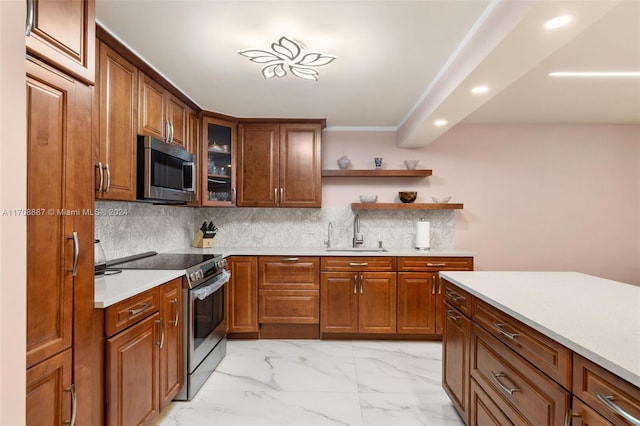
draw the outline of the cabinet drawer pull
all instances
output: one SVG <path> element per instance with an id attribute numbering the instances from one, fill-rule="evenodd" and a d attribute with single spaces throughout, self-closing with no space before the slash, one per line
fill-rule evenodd
<path id="1" fill-rule="evenodd" d="M 455 302 L 457 302 L 461 300 L 465 300 L 466 298 L 450 290 L 446 290 L 445 293 L 447 297 L 451 299 Z"/>
<path id="2" fill-rule="evenodd" d="M 179 321 L 179 315 L 178 300 L 176 299 L 174 299 L 169 302 L 174 305 L 175 313 L 174 320 L 170 322 L 172 323 L 174 327 L 178 327 Z"/>
<path id="3" fill-rule="evenodd" d="M 434 274 L 432 277 L 432 294 L 435 295 L 436 293 L 435 286 L 436 288 L 436 282 Z"/>
<path id="4" fill-rule="evenodd" d="M 284 262 L 295 262 L 299 261 L 299 258 L 297 257 L 290 257 L 286 258 L 282 258 L 281 260 Z"/>
<path id="5" fill-rule="evenodd" d="M 598 391 L 597 398 L 611 410 L 613 411 L 635 426 L 640 426 L 640 420 L 628 413 L 619 406 L 613 402 L 615 399 L 615 397 L 611 395 L 604 395 Z"/>
<path id="6" fill-rule="evenodd" d="M 455 311 L 451 310 L 447 310 L 447 314 L 448 318 L 452 319 L 453 321 L 457 321 L 460 317 L 459 315 L 455 315 Z"/>
<path id="7" fill-rule="evenodd" d="M 362 266 L 368 266 L 368 262 L 351 262 L 350 261 L 349 266 L 353 267 Z"/>
<path id="8" fill-rule="evenodd" d="M 446 266 L 446 263 L 427 263 L 427 266 L 430 267 L 442 267 Z"/>
<path id="9" fill-rule="evenodd" d="M 354 274 L 354 280 L 353 278 L 354 284 L 353 290 L 354 294 L 357 294 L 357 281 L 358 275 L 356 274 Z"/>
<path id="10" fill-rule="evenodd" d="M 79 257 L 79 249 L 80 251 L 78 236 L 78 232 L 74 231 L 71 236 L 67 237 L 67 239 L 72 239 L 74 248 L 73 263 L 72 268 L 67 270 L 67 272 L 71 272 L 73 277 L 77 276 Z"/>
<path id="11" fill-rule="evenodd" d="M 135 309 L 131 309 L 127 312 L 129 312 L 129 316 L 132 316 L 137 315 L 141 313 L 147 309 L 151 306 L 151 303 L 143 303 L 139 308 Z"/>
<path id="12" fill-rule="evenodd" d="M 360 274 L 360 294 L 363 294 L 363 282 L 364 278 L 362 274 Z"/>
<path id="13" fill-rule="evenodd" d="M 274 205 L 278 205 L 278 189 L 276 188 L 274 188 Z"/>
<path id="14" fill-rule="evenodd" d="M 502 328 L 504 325 L 503 323 L 496 323 L 494 322 L 493 324 L 496 329 L 503 335 L 507 337 L 512 340 L 516 340 L 519 334 L 515 333 L 511 333 L 507 331 Z"/>
<path id="15" fill-rule="evenodd" d="M 110 167 L 108 163 L 105 163 L 105 168 L 107 176 L 106 181 L 106 186 L 104 192 L 109 192 L 110 189 L 111 179 Z"/>
<path id="16" fill-rule="evenodd" d="M 163 348 L 164 344 L 165 337 L 164 322 L 162 318 L 159 319 L 154 322 L 159 325 L 160 331 L 160 341 L 156 343 L 160 350 L 161 349 Z"/>
<path id="17" fill-rule="evenodd" d="M 35 6 L 34 4 L 35 0 L 27 0 L 27 14 L 25 35 L 30 36 L 34 25 L 35 19 L 35 15 L 34 17 L 35 11 Z"/>
<path id="18" fill-rule="evenodd" d="M 516 388 L 510 388 L 504 385 L 499 379 L 503 377 L 508 379 L 505 374 L 501 372 L 497 373 L 491 372 L 492 375 L 495 381 L 499 386 L 502 390 L 511 395 L 516 392 L 520 392 L 520 389 Z"/>
<path id="19" fill-rule="evenodd" d="M 98 162 L 98 164 L 96 167 L 98 168 L 99 178 L 99 183 L 97 191 L 99 193 L 101 193 L 103 189 L 104 180 L 103 171 L 103 167 L 101 162 Z"/>
<path id="20" fill-rule="evenodd" d="M 582 416 L 582 414 L 574 412 L 573 412 L 571 408 L 569 408 L 567 412 L 565 417 L 564 426 L 571 426 L 572 422 L 572 418 L 581 418 Z"/>
<path id="21" fill-rule="evenodd" d="M 72 411 L 71 418 L 70 420 L 65 420 L 63 424 L 67 424 L 71 426 L 75 426 L 77 414 L 77 396 L 75 388 L 75 384 L 71 384 L 68 388 L 65 389 L 66 392 L 70 392 L 71 394 Z"/>

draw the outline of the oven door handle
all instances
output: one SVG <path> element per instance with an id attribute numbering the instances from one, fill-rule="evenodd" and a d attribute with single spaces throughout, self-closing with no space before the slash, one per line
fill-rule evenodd
<path id="1" fill-rule="evenodd" d="M 223 272 L 214 278 L 208 283 L 203 284 L 191 290 L 192 296 L 199 299 L 199 300 L 203 300 L 218 290 L 222 287 L 228 282 L 231 275 L 229 271 L 225 270 Z"/>

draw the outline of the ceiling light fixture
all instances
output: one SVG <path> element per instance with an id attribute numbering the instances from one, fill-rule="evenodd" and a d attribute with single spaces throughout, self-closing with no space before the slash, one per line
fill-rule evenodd
<path id="1" fill-rule="evenodd" d="M 489 91 L 489 87 L 484 85 L 480 85 L 482 86 L 477 86 L 473 88 L 472 88 L 471 92 L 474 94 L 483 94 L 488 92 Z"/>
<path id="2" fill-rule="evenodd" d="M 294 76 L 307 80 L 312 80 L 317 81 L 319 73 L 315 67 L 328 64 L 337 58 L 335 56 L 313 52 L 308 54 L 304 52 L 305 49 L 303 44 L 292 39 L 283 36 L 278 41 L 271 44 L 271 51 L 256 49 L 248 49 L 237 51 L 241 55 L 247 57 L 253 62 L 265 64 L 262 70 L 262 74 L 265 79 L 285 77 L 287 74 L 287 68 Z"/>
<path id="3" fill-rule="evenodd" d="M 546 29 L 554 29 L 558 28 L 563 27 L 569 24 L 573 19 L 572 15 L 563 15 L 556 17 L 549 20 L 545 22 L 544 27 Z"/>
<path id="4" fill-rule="evenodd" d="M 443 119 L 439 119 L 434 121 L 434 125 L 438 127 L 442 127 L 446 125 L 448 123 L 447 120 Z"/>
<path id="5" fill-rule="evenodd" d="M 605 72 L 550 72 L 548 76 L 557 77 L 640 77 L 640 72 L 636 71 L 626 72 L 628 71 L 607 71 Z"/>

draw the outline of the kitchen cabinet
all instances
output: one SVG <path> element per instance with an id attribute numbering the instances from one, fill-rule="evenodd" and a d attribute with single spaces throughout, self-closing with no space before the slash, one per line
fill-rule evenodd
<path id="1" fill-rule="evenodd" d="M 182 279 L 178 278 L 160 287 L 160 312 L 162 321 L 164 342 L 161 343 L 159 360 L 160 366 L 160 381 L 159 385 L 160 397 L 160 410 L 170 403 L 181 388 L 184 382 L 183 373 L 183 326 Z"/>
<path id="2" fill-rule="evenodd" d="M 188 107 L 180 100 L 146 74 L 140 70 L 139 74 L 138 117 L 138 134 L 151 136 L 169 143 L 188 149 L 189 145 L 187 141 Z"/>
<path id="3" fill-rule="evenodd" d="M 619 425 L 640 424 L 640 389 L 578 354 L 573 355 L 573 405 L 572 412 L 573 424 L 608 424 Z"/>
<path id="4" fill-rule="evenodd" d="M 201 196 L 203 188 L 200 176 L 204 174 L 204 170 L 201 166 L 203 156 L 201 152 L 200 137 L 201 132 L 200 115 L 194 111 L 190 110 L 187 119 L 188 124 L 187 127 L 187 150 L 195 155 L 196 173 L 196 177 L 195 200 L 186 204 L 190 206 L 201 206 L 202 204 Z"/>
<path id="5" fill-rule="evenodd" d="M 44 426 L 53 425 L 72 424 L 72 412 L 73 400 L 76 396 L 74 387 L 72 383 L 72 352 L 70 348 L 60 353 L 27 370 L 26 381 L 26 424 L 32 426 Z"/>
<path id="6" fill-rule="evenodd" d="M 319 257 L 303 257 L 259 256 L 258 261 L 258 288 L 260 336 L 272 338 L 280 336 L 291 338 L 319 338 Z"/>
<path id="7" fill-rule="evenodd" d="M 320 310 L 320 331 L 324 334 L 337 333 L 348 334 L 355 333 L 370 334 L 392 334 L 396 332 L 396 285 L 395 258 L 391 257 L 321 257 Z"/>
<path id="8" fill-rule="evenodd" d="M 238 183 L 237 205 L 244 207 L 321 207 L 321 134 L 323 126 L 320 122 L 296 123 L 243 123 L 239 124 L 238 163 L 237 177 Z"/>
<path id="9" fill-rule="evenodd" d="M 202 122 L 203 139 L 201 160 L 202 180 L 201 185 L 202 189 L 202 206 L 234 206 L 236 202 L 236 141 L 237 123 L 209 116 L 204 116 Z"/>
<path id="10" fill-rule="evenodd" d="M 162 409 L 176 394 L 182 386 L 182 279 L 179 278 L 107 307 L 104 313 L 106 338 L 105 354 L 106 362 L 105 384 L 106 388 L 106 425 L 141 425 L 150 424 L 158 415 Z"/>
<path id="11" fill-rule="evenodd" d="M 603 425 L 628 425 L 640 418 L 640 388 L 576 353 L 548 336 L 516 319 L 497 307 L 445 280 L 445 292 L 446 320 L 443 341 L 443 387 L 466 424 Z"/>
<path id="12" fill-rule="evenodd" d="M 397 309 L 398 315 L 398 333 L 407 334 L 442 334 L 444 317 L 443 310 L 443 285 L 439 275 L 439 271 L 466 270 L 473 270 L 473 257 L 398 257 L 397 261 L 398 279 L 398 305 Z"/>
<path id="13" fill-rule="evenodd" d="M 136 199 L 136 154 L 137 132 L 138 71 L 135 66 L 102 42 L 98 42 L 98 60 L 94 109 L 96 132 L 95 142 L 97 158 L 94 162 L 96 169 L 96 198 L 114 200 L 132 201 Z"/>
<path id="14" fill-rule="evenodd" d="M 94 295 L 93 239 L 94 227 L 93 216 L 80 214 L 93 209 L 93 198 L 91 156 L 91 129 L 91 87 L 34 58 L 26 60 L 27 174 L 27 256 L 26 285 L 26 354 L 27 376 L 32 379 L 41 376 L 45 370 L 64 372 L 63 386 L 53 386 L 46 376 L 40 384 L 30 381 L 32 391 L 27 396 L 27 406 L 38 406 L 45 400 L 57 404 L 64 400 L 64 413 L 58 411 L 57 418 L 69 418 L 66 414 L 71 400 L 65 390 L 72 385 L 77 392 L 77 418 L 89 424 L 94 401 L 91 392 L 93 382 L 91 350 L 94 344 L 91 321 Z M 58 356 L 67 359 L 70 349 L 72 362 L 70 369 L 66 361 L 54 368 Z M 46 8 L 40 8 L 40 20 L 53 19 Z M 55 409 L 48 404 L 46 410 Z"/>
<path id="15" fill-rule="evenodd" d="M 446 288 L 446 296 L 443 341 L 443 359 L 442 378 L 443 388 L 451 400 L 455 409 L 466 424 L 477 424 L 469 422 L 469 388 L 470 382 L 469 363 L 471 336 L 471 322 L 467 315 L 469 315 L 471 298 L 467 293 L 459 289 Z M 484 396 L 483 392 L 480 396 Z"/>
<path id="16" fill-rule="evenodd" d="M 93 84 L 95 65 L 95 0 L 63 0 L 49 1 L 41 0 L 39 1 L 27 1 L 26 40 L 26 49 L 29 54 L 44 60 L 54 67 L 87 84 Z"/>
<path id="17" fill-rule="evenodd" d="M 232 256 L 227 259 L 228 265 L 231 275 L 230 280 L 227 285 L 227 316 L 228 332 L 231 334 L 256 338 L 258 331 L 258 260 L 256 256 Z"/>

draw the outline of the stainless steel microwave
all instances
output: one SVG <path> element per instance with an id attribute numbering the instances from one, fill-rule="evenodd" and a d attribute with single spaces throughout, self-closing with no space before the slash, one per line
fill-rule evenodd
<path id="1" fill-rule="evenodd" d="M 196 178 L 195 156 L 184 149 L 164 142 L 149 136 L 138 135 L 137 142 L 137 199 L 143 201 L 167 204 L 184 203 L 195 200 Z"/>

